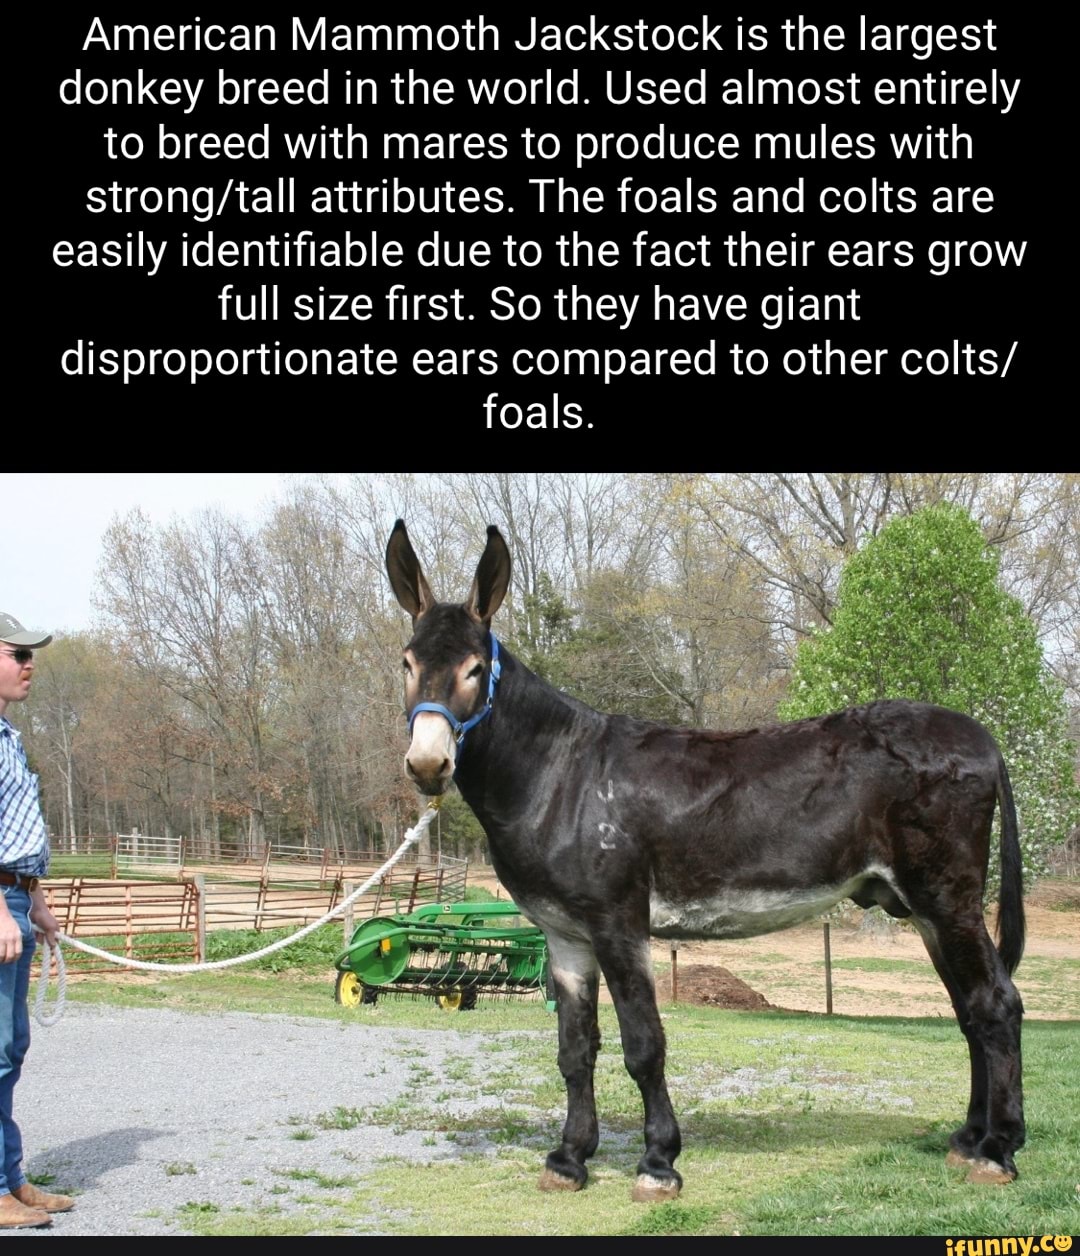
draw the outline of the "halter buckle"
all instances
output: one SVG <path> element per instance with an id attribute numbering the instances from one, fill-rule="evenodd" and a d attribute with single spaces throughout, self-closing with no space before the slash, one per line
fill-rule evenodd
<path id="1" fill-rule="evenodd" d="M 463 724 L 444 704 L 431 702 L 418 703 L 407 716 L 408 728 L 411 733 L 417 715 L 423 712 L 433 712 L 442 715 L 449 723 L 454 734 L 456 743 L 460 748 L 467 733 L 491 713 L 496 686 L 501 674 L 498 643 L 493 633 L 490 633 L 491 648 L 488 695 L 484 707 Z"/>

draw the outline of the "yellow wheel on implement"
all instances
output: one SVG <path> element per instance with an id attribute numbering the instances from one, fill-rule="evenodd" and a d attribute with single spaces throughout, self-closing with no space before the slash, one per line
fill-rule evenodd
<path id="1" fill-rule="evenodd" d="M 335 989 L 335 1001 L 340 1005 L 348 1007 L 356 1007 L 360 1005 L 363 999 L 363 986 L 356 974 L 351 971 L 343 971 L 338 974 Z"/>
<path id="2" fill-rule="evenodd" d="M 436 1003 L 442 1010 L 451 1012 L 472 1010 L 476 1006 L 477 994 L 475 989 L 464 989 L 458 988 L 436 995 Z"/>

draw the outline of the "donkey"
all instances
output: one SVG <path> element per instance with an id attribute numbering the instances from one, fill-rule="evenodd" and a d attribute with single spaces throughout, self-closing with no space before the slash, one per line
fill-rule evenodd
<path id="1" fill-rule="evenodd" d="M 618 1016 L 625 1066 L 642 1093 L 645 1148 L 631 1197 L 642 1202 L 675 1198 L 683 1182 L 673 1165 L 682 1143 L 665 1082 L 665 1039 L 656 1002 L 648 938 L 745 938 L 810 920 L 844 898 L 912 920 L 952 1001 L 970 1053 L 971 1089 L 966 1122 L 950 1138 L 949 1162 L 968 1164 L 970 1180 L 1006 1182 L 1016 1177 L 1014 1154 L 1024 1143 L 1020 1039 L 1022 1002 L 1010 976 L 1021 959 L 1025 932 L 1017 822 L 1007 769 L 993 737 L 978 722 L 956 711 L 910 701 L 881 701 L 827 715 L 738 733 L 667 726 L 623 716 L 602 714 L 543 682 L 499 643 L 489 628 L 509 586 L 511 559 L 501 532 L 491 525 L 468 598 L 460 605 L 436 602 L 400 518 L 387 542 L 386 569 L 397 601 L 413 618 L 413 635 L 404 652 L 406 706 L 411 737 L 404 771 L 422 795 L 440 796 L 454 781 L 486 832 L 493 867 L 515 901 L 546 934 L 558 1010 L 558 1063 L 567 1087 L 568 1108 L 561 1144 L 548 1155 L 539 1185 L 543 1190 L 579 1190 L 587 1180 L 586 1161 L 599 1146 L 593 1080 L 600 1037 L 597 1019 L 598 982 L 602 972 Z M 989 939 L 982 909 L 995 804 L 1001 808 L 999 946 Z"/>

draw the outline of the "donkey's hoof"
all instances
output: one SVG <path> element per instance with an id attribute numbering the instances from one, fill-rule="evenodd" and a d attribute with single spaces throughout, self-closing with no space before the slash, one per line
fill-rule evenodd
<path id="1" fill-rule="evenodd" d="M 968 1183 L 996 1185 L 1004 1185 L 1013 1181 L 1016 1175 L 1014 1171 L 1009 1170 L 992 1160 L 981 1158 L 970 1162 L 970 1170 L 967 1177 Z"/>
<path id="2" fill-rule="evenodd" d="M 1015 1180 L 1016 1172 L 988 1158 L 967 1155 L 953 1147 L 946 1155 L 946 1166 L 967 1168 L 968 1172 L 967 1181 L 976 1184 L 1005 1185 Z"/>
<path id="3" fill-rule="evenodd" d="M 663 1202 L 675 1199 L 679 1196 L 681 1184 L 677 1178 L 667 1179 L 660 1179 L 648 1174 L 642 1174 L 637 1177 L 631 1196 L 633 1202 Z"/>
<path id="4" fill-rule="evenodd" d="M 546 1168 L 539 1179 L 538 1188 L 542 1191 L 550 1192 L 557 1191 L 578 1191 L 582 1189 L 583 1184 L 572 1177 L 568 1177 Z"/>

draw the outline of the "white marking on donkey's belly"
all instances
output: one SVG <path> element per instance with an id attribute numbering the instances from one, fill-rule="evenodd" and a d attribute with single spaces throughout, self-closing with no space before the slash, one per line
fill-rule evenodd
<path id="1" fill-rule="evenodd" d="M 820 915 L 853 891 L 869 877 L 876 876 L 886 880 L 896 889 L 892 877 L 884 869 L 872 868 L 838 886 L 821 886 L 782 890 L 750 889 L 723 889 L 710 896 L 671 902 L 654 893 L 650 898 L 650 932 L 657 937 L 692 938 L 748 937 L 783 929 Z"/>

